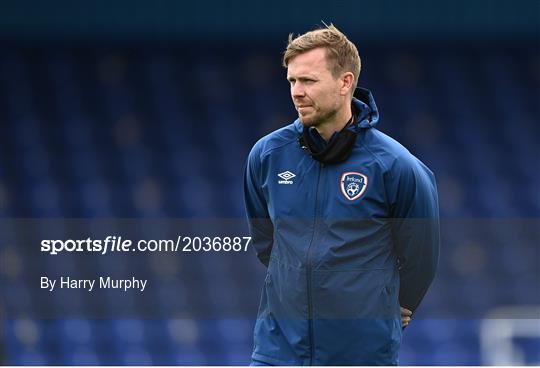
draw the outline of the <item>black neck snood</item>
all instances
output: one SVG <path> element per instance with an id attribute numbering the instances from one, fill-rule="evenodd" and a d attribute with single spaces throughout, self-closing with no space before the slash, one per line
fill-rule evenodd
<path id="1" fill-rule="evenodd" d="M 347 128 L 354 118 L 354 113 L 353 116 L 341 131 L 340 131 L 333 136 L 325 147 L 321 150 L 316 143 L 311 135 L 312 134 L 320 134 L 315 130 L 311 133 L 308 128 L 304 127 L 302 135 L 299 138 L 299 143 L 302 148 L 307 150 L 314 159 L 324 164 L 337 164 L 346 161 L 350 156 L 356 140 L 357 134 Z"/>

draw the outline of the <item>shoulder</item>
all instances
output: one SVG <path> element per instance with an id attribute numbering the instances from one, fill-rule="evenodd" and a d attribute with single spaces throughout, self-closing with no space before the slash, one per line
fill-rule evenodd
<path id="1" fill-rule="evenodd" d="M 296 121 L 288 125 L 272 132 L 261 138 L 254 144 L 249 155 L 250 159 L 261 159 L 269 154 L 273 151 L 286 148 L 292 144 L 296 144 L 300 133 L 299 132 L 298 122 Z"/>
<path id="2" fill-rule="evenodd" d="M 363 137 L 363 142 L 367 150 L 376 158 L 391 176 L 394 173 L 399 173 L 405 171 L 415 171 L 420 170 L 425 172 L 432 176 L 433 174 L 430 169 L 409 151 L 409 150 L 396 140 L 382 132 L 374 128 L 366 129 L 364 136 Z"/>

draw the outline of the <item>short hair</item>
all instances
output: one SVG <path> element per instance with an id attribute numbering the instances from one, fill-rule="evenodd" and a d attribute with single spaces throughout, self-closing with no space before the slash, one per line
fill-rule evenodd
<path id="1" fill-rule="evenodd" d="M 289 34 L 288 43 L 283 58 L 283 65 L 286 69 L 290 60 L 299 55 L 317 48 L 324 48 L 326 51 L 326 58 L 330 72 L 336 78 L 341 74 L 345 72 L 352 72 L 354 76 L 353 89 L 353 93 L 356 88 L 361 68 L 361 60 L 356 46 L 340 31 L 332 24 L 327 25 L 325 23 L 325 28 L 313 30 L 294 38 L 293 33 Z"/>

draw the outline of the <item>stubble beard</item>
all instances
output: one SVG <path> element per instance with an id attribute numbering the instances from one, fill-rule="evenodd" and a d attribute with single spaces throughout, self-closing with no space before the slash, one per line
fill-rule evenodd
<path id="1" fill-rule="evenodd" d="M 335 108 L 325 112 L 321 112 L 316 109 L 313 113 L 306 118 L 304 118 L 299 113 L 299 119 L 303 126 L 308 128 L 312 127 L 316 128 L 325 124 L 333 120 L 339 111 Z"/>

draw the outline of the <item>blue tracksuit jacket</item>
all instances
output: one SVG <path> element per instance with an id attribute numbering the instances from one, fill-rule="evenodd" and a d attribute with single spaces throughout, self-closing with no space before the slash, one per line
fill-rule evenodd
<path id="1" fill-rule="evenodd" d="M 260 139 L 250 151 L 245 176 L 245 202 L 253 245 L 259 259 L 267 268 L 254 335 L 253 359 L 271 364 L 288 365 L 393 365 L 398 363 L 398 351 L 401 340 L 400 304 L 415 311 L 433 279 L 438 260 L 439 236 L 437 191 L 433 173 L 398 142 L 375 129 L 379 115 L 371 93 L 360 87 L 352 100 L 358 114 L 355 124 L 348 128 L 357 133 L 356 143 L 349 159 L 340 164 L 326 166 L 313 159 L 298 143 L 303 127 L 299 120 Z"/>

